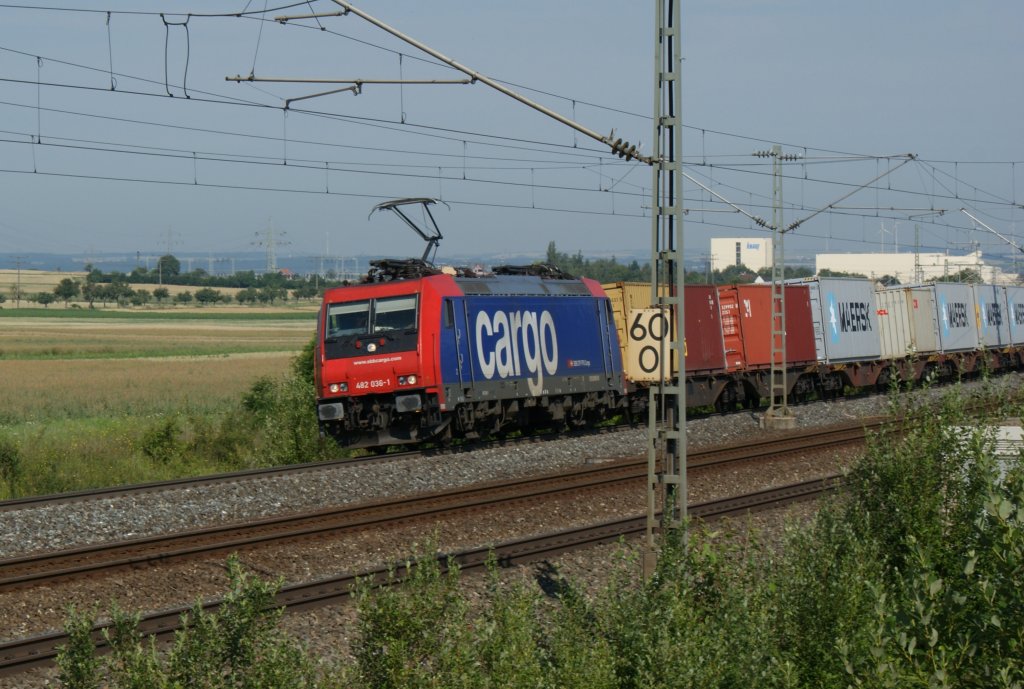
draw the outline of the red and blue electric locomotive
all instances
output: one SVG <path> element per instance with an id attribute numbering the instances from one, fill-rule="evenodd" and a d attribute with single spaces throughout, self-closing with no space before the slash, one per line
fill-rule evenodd
<path id="1" fill-rule="evenodd" d="M 624 389 L 621 357 L 609 300 L 599 284 L 589 279 L 570 279 L 533 267 L 496 269 L 493 276 L 447 275 L 423 260 L 376 261 L 367 282 L 326 291 L 318 321 L 318 343 L 315 355 L 320 430 L 345 447 L 370 447 L 496 434 L 532 427 L 589 425 L 606 417 L 619 406 Z"/>

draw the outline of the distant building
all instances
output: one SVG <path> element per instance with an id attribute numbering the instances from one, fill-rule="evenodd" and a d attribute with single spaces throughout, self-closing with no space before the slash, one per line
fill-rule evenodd
<path id="1" fill-rule="evenodd" d="M 832 271 L 863 274 L 872 279 L 878 279 L 888 275 L 896 278 L 903 284 L 927 282 L 956 274 L 963 270 L 968 269 L 978 272 L 983 282 L 998 284 L 1014 284 L 1016 277 L 1005 273 L 999 268 L 985 263 L 979 250 L 965 255 L 958 256 L 939 253 L 866 253 L 818 254 L 816 258 L 816 274 L 825 269 Z"/>
<path id="2" fill-rule="evenodd" d="M 742 264 L 754 271 L 772 267 L 772 239 L 763 237 L 757 238 L 714 238 L 710 239 L 711 263 L 711 270 L 722 270 L 731 266 Z"/>

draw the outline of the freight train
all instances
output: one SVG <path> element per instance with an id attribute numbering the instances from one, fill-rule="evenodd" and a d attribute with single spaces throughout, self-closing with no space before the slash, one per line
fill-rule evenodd
<path id="1" fill-rule="evenodd" d="M 652 308 L 649 283 L 600 284 L 588 279 L 573 279 L 544 266 L 498 268 L 490 275 L 446 274 L 424 261 L 377 261 L 367 282 L 326 291 L 318 320 L 315 370 L 320 430 L 344 447 L 382 448 L 391 445 L 487 436 L 536 427 L 589 425 L 618 413 L 641 413 L 647 404 L 647 388 L 654 380 L 650 357 L 655 350 L 645 338 L 672 330 L 641 327 L 643 318 L 660 318 L 660 312 Z M 808 278 L 785 284 L 787 393 L 795 403 L 810 397 L 832 398 L 851 388 L 886 387 L 895 375 L 906 381 L 1021 368 L 1024 361 L 1024 288 L 946 283 L 880 288 L 868 279 Z M 685 333 L 685 382 L 688 406 L 726 410 L 760 407 L 771 392 L 771 289 L 769 285 L 687 285 L 684 290 Z"/>

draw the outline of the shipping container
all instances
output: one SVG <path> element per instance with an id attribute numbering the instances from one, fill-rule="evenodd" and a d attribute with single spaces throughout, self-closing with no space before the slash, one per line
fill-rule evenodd
<path id="1" fill-rule="evenodd" d="M 631 282 L 617 282 L 602 285 L 610 300 L 621 347 L 624 367 L 633 381 L 653 380 L 654 363 L 648 357 L 641 366 L 639 352 L 642 348 L 650 354 L 661 349 L 659 340 L 667 322 L 657 311 L 642 313 L 638 310 L 652 308 L 652 291 L 649 283 Z M 722 371 L 726 367 L 717 289 L 713 286 L 699 285 L 686 285 L 684 290 L 685 334 L 684 348 L 687 374 Z M 670 340 L 665 340 L 665 348 L 670 347 Z M 674 365 L 673 376 L 678 373 Z M 652 344 L 652 337 L 657 345 Z"/>
<path id="2" fill-rule="evenodd" d="M 825 278 L 813 277 L 786 281 L 791 284 L 804 284 L 808 286 L 814 324 L 816 355 L 819 362 L 827 364 L 858 361 L 865 362 L 881 359 L 881 345 L 876 322 L 874 288 L 871 280 L 852 278 Z"/>
<path id="3" fill-rule="evenodd" d="M 974 296 L 974 308 L 975 321 L 978 331 L 979 343 L 987 349 L 1001 349 L 1010 345 L 1011 341 L 1004 288 L 996 285 L 986 284 L 972 285 Z"/>
<path id="4" fill-rule="evenodd" d="M 882 359 L 898 359 L 910 356 L 931 354 L 937 351 L 939 346 L 934 293 L 930 287 L 914 287 L 894 286 L 876 291 L 876 313 L 880 337 Z"/>
<path id="5" fill-rule="evenodd" d="M 709 285 L 686 285 L 684 293 L 685 323 L 685 347 L 686 369 L 688 374 L 697 371 L 722 371 L 725 367 L 725 358 L 720 309 L 717 287 Z"/>
<path id="6" fill-rule="evenodd" d="M 939 352 L 944 353 L 977 350 L 979 344 L 977 327 L 975 322 L 974 309 L 975 300 L 972 288 L 969 284 L 949 283 L 935 283 L 929 287 L 934 290 L 939 342 Z"/>
<path id="7" fill-rule="evenodd" d="M 1008 286 L 1004 288 L 1007 305 L 1007 311 L 1011 344 L 1016 345 L 1020 345 L 1024 344 L 1024 287 Z"/>
<path id="8" fill-rule="evenodd" d="M 772 292 L 770 284 L 745 284 L 718 287 L 727 371 L 733 371 L 754 368 L 766 368 L 771 366 L 771 330 Z M 801 285 L 786 285 L 785 290 L 786 367 L 792 367 L 814 363 L 817 359 L 815 347 L 814 328 L 808 287 Z"/>

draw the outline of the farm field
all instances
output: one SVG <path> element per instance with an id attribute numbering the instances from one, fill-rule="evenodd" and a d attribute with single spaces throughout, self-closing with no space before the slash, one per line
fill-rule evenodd
<path id="1" fill-rule="evenodd" d="M 69 310 L 57 317 L 5 317 L 0 320 L 0 380 L 4 380 L 4 393 L 0 398 L 0 499 L 18 494 L 36 494 L 226 470 L 257 461 L 244 432 L 242 400 L 259 380 L 284 381 L 290 374 L 294 357 L 310 341 L 315 325 L 313 311 L 273 314 L 241 307 L 223 312 L 219 317 L 171 312 L 161 319 L 151 313 L 123 313 L 117 318 L 99 318 Z"/>
<path id="2" fill-rule="evenodd" d="M 196 314 L 172 312 L 162 317 L 160 312 L 131 313 L 122 311 L 117 317 L 76 317 L 76 311 L 61 312 L 60 316 L 4 317 L 0 329 L 0 361 L 45 359 L 54 360 L 192 356 L 255 353 L 295 353 L 313 336 L 314 314 L 310 312 L 296 312 L 296 317 L 263 313 L 246 314 L 244 307 L 231 311 Z"/>

